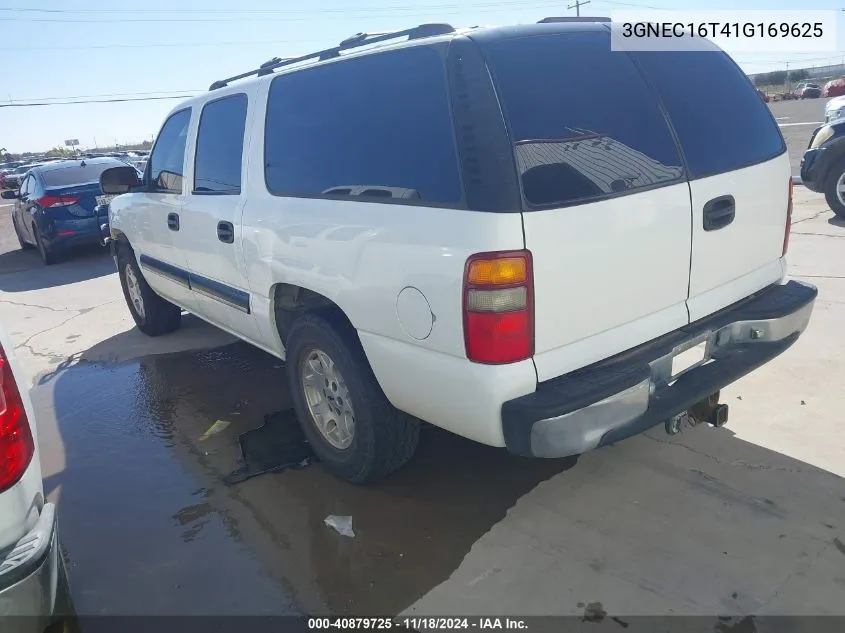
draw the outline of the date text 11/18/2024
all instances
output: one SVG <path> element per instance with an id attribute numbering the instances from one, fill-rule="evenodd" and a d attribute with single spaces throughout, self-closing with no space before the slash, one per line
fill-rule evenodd
<path id="1" fill-rule="evenodd" d="M 525 619 L 502 617 L 406 617 L 394 619 L 390 618 L 365 618 L 343 617 L 341 618 L 308 618 L 308 630 L 346 629 L 351 630 L 386 630 L 396 627 L 419 631 L 436 630 L 527 630 Z"/>

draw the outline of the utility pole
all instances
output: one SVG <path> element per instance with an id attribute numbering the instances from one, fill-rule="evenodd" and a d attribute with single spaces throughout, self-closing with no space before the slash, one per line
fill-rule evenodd
<path id="1" fill-rule="evenodd" d="M 576 10 L 576 16 L 580 17 L 580 6 L 587 4 L 591 2 L 591 0 L 575 0 L 574 4 L 567 7 L 570 11 L 574 7 Z"/>

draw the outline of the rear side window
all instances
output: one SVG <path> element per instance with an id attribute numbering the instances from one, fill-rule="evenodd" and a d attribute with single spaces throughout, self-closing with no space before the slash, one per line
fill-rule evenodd
<path id="1" fill-rule="evenodd" d="M 190 108 L 175 113 L 168 118 L 158 135 L 149 163 L 150 185 L 150 192 L 167 193 L 182 193 L 182 187 L 186 141 L 191 114 Z"/>
<path id="2" fill-rule="evenodd" d="M 726 172 L 768 160 L 785 151 L 782 136 L 767 106 L 760 98 L 746 77 L 727 55 L 720 51 L 683 51 L 670 53 L 664 52 L 636 53 L 635 57 L 642 66 L 661 97 L 679 138 L 691 177 L 700 177 Z"/>
<path id="3" fill-rule="evenodd" d="M 280 76 L 273 80 L 268 99 L 265 138 L 265 175 L 268 190 L 275 195 L 308 196 L 346 196 L 357 199 L 455 205 L 460 202 L 462 195 L 443 59 L 430 47 L 415 47 L 392 52 L 368 55 Z"/>
<path id="4" fill-rule="evenodd" d="M 202 111 L 197 135 L 193 194 L 239 194 L 241 186 L 241 170 L 245 125 L 248 101 L 246 94 L 237 94 L 207 103 Z"/>
<path id="5" fill-rule="evenodd" d="M 98 183 L 100 175 L 104 170 L 121 164 L 119 163 L 98 163 L 96 164 L 87 164 L 83 166 L 74 166 L 57 169 L 40 171 L 46 188 L 68 187 L 69 186 Z"/>
<path id="6" fill-rule="evenodd" d="M 684 174 L 680 157 L 659 103 L 628 55 L 610 51 L 610 33 L 589 31 L 498 40 L 488 45 L 487 53 L 515 149 L 515 156 L 525 200 L 530 207 L 538 208 L 588 202 L 610 196 L 624 194 L 681 180 Z"/>

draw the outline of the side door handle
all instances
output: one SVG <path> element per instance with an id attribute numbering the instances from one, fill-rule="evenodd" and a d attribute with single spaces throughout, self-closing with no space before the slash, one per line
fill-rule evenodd
<path id="1" fill-rule="evenodd" d="M 168 213 L 167 220 L 168 228 L 173 231 L 180 231 L 180 226 L 179 215 L 176 213 Z"/>
<path id="2" fill-rule="evenodd" d="M 712 231 L 721 229 L 732 223 L 735 217 L 735 198 L 731 195 L 725 195 L 713 199 L 705 204 L 703 212 L 703 227 L 705 231 Z"/>
<path id="3" fill-rule="evenodd" d="M 217 237 L 222 242 L 230 244 L 234 242 L 234 227 L 232 223 L 227 221 L 220 221 L 217 225 Z"/>

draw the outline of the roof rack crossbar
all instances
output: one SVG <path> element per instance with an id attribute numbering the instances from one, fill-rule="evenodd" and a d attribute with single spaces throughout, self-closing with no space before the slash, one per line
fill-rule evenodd
<path id="1" fill-rule="evenodd" d="M 338 57 L 342 51 L 402 37 L 406 37 L 411 40 L 452 33 L 456 31 L 450 24 L 430 23 L 398 31 L 367 33 L 359 33 L 342 41 L 338 46 L 295 57 L 285 58 L 276 57 L 262 64 L 256 69 L 226 79 L 215 81 L 208 90 L 215 90 L 226 86 L 231 82 L 253 76 L 261 76 L 272 74 L 275 69 L 285 66 L 313 59 L 324 60 Z"/>
<path id="2" fill-rule="evenodd" d="M 567 16 L 557 17 L 553 16 L 551 17 L 547 17 L 542 19 L 537 22 L 538 24 L 549 23 L 581 22 L 611 22 L 611 18 L 605 17 L 581 17 Z"/>

